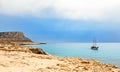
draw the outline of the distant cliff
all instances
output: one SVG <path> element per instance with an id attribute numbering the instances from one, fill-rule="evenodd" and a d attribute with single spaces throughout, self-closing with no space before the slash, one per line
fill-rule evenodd
<path id="1" fill-rule="evenodd" d="M 1 42 L 5 41 L 16 42 L 32 42 L 32 40 L 26 37 L 23 33 L 24 32 L 0 32 L 0 40 Z"/>

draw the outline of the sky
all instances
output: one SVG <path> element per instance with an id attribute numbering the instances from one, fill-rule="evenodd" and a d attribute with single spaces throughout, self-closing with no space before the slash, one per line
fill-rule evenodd
<path id="1" fill-rule="evenodd" d="M 25 35 L 30 38 L 34 41 L 51 42 L 92 42 L 92 41 L 94 37 L 96 38 L 98 42 L 120 42 L 120 0 L 0 0 L 0 32 L 13 31 L 19 31 L 24 32 Z"/>

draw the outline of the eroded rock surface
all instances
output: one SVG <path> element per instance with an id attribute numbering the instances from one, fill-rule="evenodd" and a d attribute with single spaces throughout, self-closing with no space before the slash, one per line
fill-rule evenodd
<path id="1" fill-rule="evenodd" d="M 23 33 L 24 32 L 0 32 L 0 41 L 4 41 L 17 42 L 32 42 L 32 40 L 26 37 Z"/>

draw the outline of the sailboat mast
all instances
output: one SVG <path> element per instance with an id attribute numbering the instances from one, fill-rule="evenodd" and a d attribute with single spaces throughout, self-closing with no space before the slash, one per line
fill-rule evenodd
<path id="1" fill-rule="evenodd" d="M 98 50 L 99 47 L 97 47 L 96 40 L 94 37 L 93 42 L 93 46 L 91 46 L 91 49 L 94 50 Z"/>
<path id="2" fill-rule="evenodd" d="M 94 38 L 93 42 L 93 46 L 96 46 L 96 39 Z"/>

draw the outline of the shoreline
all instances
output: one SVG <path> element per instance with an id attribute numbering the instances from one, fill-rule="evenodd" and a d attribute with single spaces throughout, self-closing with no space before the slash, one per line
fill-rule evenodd
<path id="1" fill-rule="evenodd" d="M 38 45 L 42 44 L 46 44 L 48 43 L 40 42 L 15 42 L 16 43 L 20 45 Z M 13 43 L 14 43 L 14 42 L 13 42 Z"/>
<path id="2" fill-rule="evenodd" d="M 44 54 L 44 51 L 40 51 L 38 50 L 37 52 L 37 48 L 34 48 L 30 46 L 23 46 L 19 45 L 15 46 L 10 44 L 8 44 L 4 46 L 0 46 L 0 71 L 3 72 L 114 72 L 112 71 L 117 72 L 119 72 L 120 70 L 120 68 L 114 65 L 106 64 L 104 64 L 98 61 L 94 60 L 87 59 L 83 58 L 73 57 L 65 57 L 55 56 L 48 54 Z M 40 52 L 42 53 L 38 53 L 38 51 Z"/>
<path id="3" fill-rule="evenodd" d="M 95 60 L 90 60 L 82 58 L 68 57 L 63 57 L 48 55 L 41 55 L 28 53 L 22 52 L 9 52 L 3 51 L 1 52 L 0 50 L 0 55 L 2 58 L 0 59 L 0 70 L 2 70 L 4 72 L 9 72 L 9 71 L 13 72 L 17 71 L 18 72 L 24 71 L 25 72 L 43 72 L 41 71 L 46 72 L 100 72 L 98 71 L 105 72 L 112 72 L 112 71 L 116 72 L 120 71 L 120 68 L 117 67 L 112 65 L 104 64 L 101 63 Z M 14 68 L 14 71 L 13 71 L 10 69 Z M 2 60 L 2 59 L 3 58 L 5 59 Z M 19 71 L 16 70 L 21 70 Z"/>

